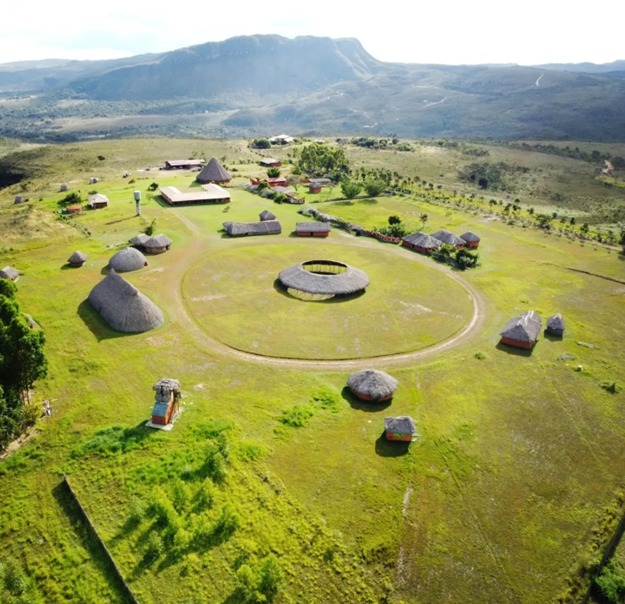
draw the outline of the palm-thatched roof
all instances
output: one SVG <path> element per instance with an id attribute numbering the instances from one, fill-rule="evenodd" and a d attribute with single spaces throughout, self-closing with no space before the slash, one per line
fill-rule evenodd
<path id="1" fill-rule="evenodd" d="M 366 369 L 351 374 L 347 380 L 347 384 L 351 391 L 358 397 L 374 401 L 383 401 L 391 399 L 398 386 L 397 380 L 388 374 L 378 370 L 370 369 Z"/>
<path id="2" fill-rule="evenodd" d="M 425 249 L 429 249 L 434 250 L 440 247 L 443 244 L 440 240 L 422 232 L 416 232 L 414 233 L 403 237 L 403 240 L 413 246 Z"/>
<path id="3" fill-rule="evenodd" d="M 531 310 L 509 320 L 501 332 L 500 335 L 504 338 L 521 342 L 534 342 L 537 338 L 542 326 L 542 321 L 539 314 Z"/>
<path id="4" fill-rule="evenodd" d="M 229 182 L 232 178 L 229 172 L 225 170 L 218 160 L 214 156 L 203 168 L 197 175 L 196 180 L 201 183 L 211 183 Z"/>
<path id="5" fill-rule="evenodd" d="M 468 231 L 459 236 L 464 241 L 468 243 L 479 243 L 480 241 L 480 237 L 476 234 L 470 231 Z"/>
<path id="6" fill-rule="evenodd" d="M 88 257 L 87 254 L 77 250 L 68 258 L 68 262 L 70 265 L 78 267 L 83 265 L 86 261 Z"/>
<path id="7" fill-rule="evenodd" d="M 416 432 L 416 422 L 411 416 L 398 416 L 396 417 L 386 417 L 384 421 L 384 428 L 386 432 L 397 434 L 410 434 L 414 435 Z"/>
<path id="8" fill-rule="evenodd" d="M 364 271 L 338 262 L 325 260 L 311 260 L 285 269 L 279 273 L 279 280 L 285 288 L 312 294 L 335 295 L 349 295 L 364 291 L 369 284 L 369 279 Z M 307 270 L 306 266 L 321 265 L 325 264 L 330 267 L 336 265 L 342 267 L 342 271 L 335 274 L 329 274 Z"/>
<path id="9" fill-rule="evenodd" d="M 275 220 L 276 218 L 275 214 L 268 210 L 263 210 L 259 215 L 259 217 L 260 221 Z"/>
<path id="10" fill-rule="evenodd" d="M 432 237 L 440 241 L 445 244 L 449 244 L 455 246 L 463 246 L 467 243 L 462 239 L 456 235 L 446 230 L 442 229 L 432 234 Z"/>
<path id="11" fill-rule="evenodd" d="M 113 270 L 111 270 L 106 277 L 93 287 L 87 299 L 91 305 L 101 316 L 106 323 L 115 330 L 128 333 L 139 333 L 153 329 L 163 323 L 163 316 L 161 311 L 148 297 L 141 293 L 131 284 Z"/>
<path id="12" fill-rule="evenodd" d="M 145 267 L 148 263 L 144 255 L 138 250 L 131 247 L 127 247 L 116 253 L 109 261 L 108 266 L 118 272 L 127 272 L 139 269 Z"/>
<path id="13" fill-rule="evenodd" d="M 168 248 L 172 244 L 172 240 L 167 236 L 163 234 L 158 234 L 160 235 L 153 236 L 149 238 L 144 242 L 143 246 L 147 252 L 151 252 L 160 251 Z"/>
<path id="14" fill-rule="evenodd" d="M 259 222 L 224 222 L 223 227 L 226 233 L 230 236 L 265 235 L 280 234 L 281 232 L 281 226 L 278 220 L 267 220 Z"/>
<path id="15" fill-rule="evenodd" d="M 144 233 L 142 233 L 138 235 L 129 240 L 130 245 L 132 246 L 143 247 L 146 241 L 150 240 L 150 236 Z"/>
<path id="16" fill-rule="evenodd" d="M 10 266 L 6 266 L 2 269 L 0 269 L 0 278 L 5 278 L 13 281 L 17 281 L 20 275 L 20 271 Z"/>

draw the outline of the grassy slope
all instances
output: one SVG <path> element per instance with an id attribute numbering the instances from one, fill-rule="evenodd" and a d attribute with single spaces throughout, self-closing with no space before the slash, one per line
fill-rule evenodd
<path id="1" fill-rule="evenodd" d="M 610 395 L 598 386 L 604 380 L 625 382 L 619 336 L 625 285 L 568 270 L 575 267 L 622 280 L 624 267 L 615 254 L 601 249 L 408 200 L 380 199 L 375 203 L 321 204 L 327 211 L 373 227 L 393 212 L 417 224 L 420 213 L 429 213 L 428 229 L 474 230 L 482 236 L 481 269 L 463 274 L 489 301 L 484 329 L 467 345 L 424 362 L 389 370 L 401 383 L 391 408 L 373 411 L 341 396 L 348 372 L 275 369 L 215 355 L 189 335 L 170 296 L 163 294 L 163 278 L 194 238 L 178 217 L 145 196 L 143 219 L 133 217 L 132 189 L 144 189 L 154 177 L 165 183 L 190 183 L 190 179 L 152 172 L 131 184 L 117 177 L 97 187 L 111 197 L 111 207 L 76 219 L 93 233 L 87 240 L 79 230 L 52 221 L 46 228 L 53 241 L 46 245 L 16 240 L 1 259 L 25 271 L 19 282 L 19 302 L 47 331 L 50 378 L 36 393 L 53 401 L 54 415 L 40 425 L 43 434 L 2 465 L 0 541 L 37 579 L 46 601 L 115 601 L 121 598 L 102 570 L 87 539 L 71 527 L 55 490 L 61 471 L 69 472 L 90 513 L 143 601 L 220 601 L 233 595 L 237 558 L 242 551 L 253 561 L 273 551 L 285 571 L 286 585 L 278 601 L 296 601 L 305 593 L 310 601 L 366 600 L 388 594 L 392 601 L 548 601 L 564 590 L 571 569 L 589 546 L 601 513 L 621 484 L 625 444 L 621 394 Z M 133 497 L 148 501 L 155 483 L 167 486 L 181 459 L 199 465 L 198 453 L 205 444 L 193 428 L 212 419 L 232 421 L 232 462 L 226 484 L 217 487 L 214 514 L 229 503 L 243 520 L 234 537 L 201 552 L 193 551 L 167 562 L 166 554 L 152 566 L 142 564 L 150 519 L 124 533 Z M 83 302 L 110 254 L 152 220 L 175 241 L 171 253 L 150 258 L 150 268 L 127 277 L 164 308 L 167 323 L 156 332 L 120 337 L 106 328 Z M 164 375 L 176 376 L 183 383 L 185 410 L 173 433 L 150 433 L 125 454 L 70 456 L 100 429 L 115 425 L 140 430 L 152 404 L 151 384 Z M 497 334 L 506 319 L 531 307 L 544 316 L 562 311 L 568 324 L 564 341 L 541 339 L 531 357 L 497 349 Z M 406 455 L 395 456 L 380 438 L 383 416 L 410 412 L 417 420 L 421 437 Z M 221 240 L 216 230 L 225 218 L 221 206 L 176 210 L 206 236 L 206 246 L 232 258 L 232 241 Z M 277 419 L 293 405 L 313 405 L 314 414 L 305 428 L 284 427 Z M 140 163 L 144 140 L 116 146 L 136 161 L 121 160 L 113 168 L 159 162 L 156 148 Z M 227 218 L 259 213 L 259 201 L 237 192 Z M 76 247 L 90 254 L 88 265 L 78 270 L 59 270 Z M 335 409 L 316 408 L 309 398 L 322 390 L 336 400 Z M 41 184 L 43 215 L 48 215 L 60 195 Z M 175 156 L 187 155 L 201 143 L 212 156 L 209 142 L 174 142 Z M 250 461 L 242 452 L 249 441 L 259 444 L 260 458 Z M 261 240 L 249 253 L 276 244 Z M 564 352 L 576 355 L 572 361 L 557 360 Z M 6 212 L 18 212 L 5 197 Z M 593 343 L 596 349 L 579 346 L 578 341 Z"/>

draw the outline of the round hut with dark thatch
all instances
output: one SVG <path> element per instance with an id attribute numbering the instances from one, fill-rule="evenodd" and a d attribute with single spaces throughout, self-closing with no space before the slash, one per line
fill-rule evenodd
<path id="1" fill-rule="evenodd" d="M 148 263 L 144 255 L 138 250 L 131 247 L 127 247 L 113 255 L 108 263 L 109 268 L 114 270 L 117 272 L 127 272 L 140 269 L 148 265 Z"/>
<path id="2" fill-rule="evenodd" d="M 195 181 L 202 183 L 228 183 L 232 178 L 230 174 L 220 163 L 214 156 L 198 174 Z"/>
<path id="3" fill-rule="evenodd" d="M 558 313 L 548 318 L 546 324 L 546 333 L 549 335 L 560 338 L 564 336 L 565 324 L 562 314 Z"/>
<path id="4" fill-rule="evenodd" d="M 94 309 L 111 328 L 117 331 L 128 333 L 138 333 L 147 331 L 155 328 L 162 324 L 164 319 L 161 310 L 146 296 L 140 292 L 131 284 L 113 270 L 111 270 L 108 275 L 93 288 L 88 297 L 88 301 Z"/>
<path id="5" fill-rule="evenodd" d="M 270 211 L 268 210 L 263 210 L 259 215 L 260 222 L 261 221 L 276 220 L 276 215 Z"/>
<path id="6" fill-rule="evenodd" d="M 67 262 L 70 266 L 75 267 L 82 267 L 88 258 L 87 254 L 80 251 L 75 251 L 69 258 Z"/>
<path id="7" fill-rule="evenodd" d="M 468 231 L 459 236 L 464 242 L 465 240 L 466 247 L 473 248 L 478 248 L 481 240 L 479 236 L 473 232 Z"/>
<path id="8" fill-rule="evenodd" d="M 142 233 L 138 235 L 129 240 L 129 242 L 131 246 L 139 248 L 143 248 L 145 244 L 150 238 L 150 236 L 144 233 Z"/>
<path id="9" fill-rule="evenodd" d="M 355 296 L 363 293 L 369 284 L 369 279 L 364 271 L 334 260 L 310 260 L 288 268 L 280 272 L 278 278 L 283 287 L 292 295 L 301 299 L 318 300 L 340 297 Z"/>
<path id="10" fill-rule="evenodd" d="M 20 271 L 10 266 L 6 266 L 2 269 L 0 269 L 0 278 L 8 279 L 15 282 L 19 279 Z"/>
<path id="11" fill-rule="evenodd" d="M 379 402 L 391 400 L 398 386 L 398 382 L 395 378 L 384 372 L 372 369 L 366 369 L 354 373 L 350 375 L 347 381 L 347 385 L 353 394 L 362 400 Z"/>
<path id="12" fill-rule="evenodd" d="M 146 253 L 153 254 L 158 254 L 163 253 L 169 249 L 173 241 L 167 236 L 163 234 L 160 234 L 155 236 L 151 237 L 143 243 L 143 247 Z"/>
<path id="13" fill-rule="evenodd" d="M 62 183 L 60 186 L 60 192 L 67 192 L 69 189 L 69 187 L 67 183 Z"/>

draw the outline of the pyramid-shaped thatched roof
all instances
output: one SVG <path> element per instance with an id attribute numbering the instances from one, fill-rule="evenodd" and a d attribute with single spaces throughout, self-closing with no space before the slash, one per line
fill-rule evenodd
<path id="1" fill-rule="evenodd" d="M 276 218 L 275 214 L 268 210 L 263 210 L 259 215 L 260 220 L 263 221 L 272 220 L 276 220 Z"/>
<path id="2" fill-rule="evenodd" d="M 167 236 L 163 234 L 160 234 L 155 236 L 150 237 L 143 245 L 146 251 L 158 250 L 163 248 L 167 248 L 172 245 L 172 240 Z"/>
<path id="3" fill-rule="evenodd" d="M 163 323 L 163 316 L 161 311 L 151 300 L 141 293 L 131 284 L 113 270 L 111 270 L 108 275 L 93 288 L 88 296 L 88 300 L 91 305 L 101 316 L 108 325 L 115 330 L 128 333 L 139 333 L 153 329 Z"/>
<path id="4" fill-rule="evenodd" d="M 0 278 L 9 279 L 13 281 L 17 281 L 20 275 L 20 271 L 10 266 L 6 266 L 2 269 L 0 269 Z"/>
<path id="5" fill-rule="evenodd" d="M 144 233 L 142 233 L 138 235 L 129 240 L 130 245 L 132 246 L 143 247 L 145 244 L 150 238 L 150 236 Z"/>
<path id="6" fill-rule="evenodd" d="M 82 266 L 86 262 L 88 255 L 82 252 L 77 250 L 68 258 L 68 263 L 73 266 Z"/>
<path id="7" fill-rule="evenodd" d="M 480 237 L 476 234 L 474 232 L 468 231 L 459 236 L 464 241 L 468 243 L 479 243 L 480 241 Z"/>
<path id="8" fill-rule="evenodd" d="M 547 319 L 547 330 L 553 332 L 562 332 L 565 328 L 565 323 L 563 318 L 561 314 L 557 313 Z"/>
<path id="9" fill-rule="evenodd" d="M 347 383 L 351 391 L 357 396 L 366 400 L 379 401 L 383 401 L 391 399 L 398 385 L 397 380 L 385 372 L 371 369 L 366 369 L 354 373 L 349 376 Z"/>
<path id="10" fill-rule="evenodd" d="M 542 326 L 542 321 L 539 314 L 531 310 L 509 320 L 500 334 L 504 338 L 521 342 L 534 342 L 537 338 Z"/>
<path id="11" fill-rule="evenodd" d="M 440 247 L 443 244 L 440 240 L 422 232 L 417 232 L 406 236 L 402 239 L 411 245 L 425 249 L 429 249 L 434 250 Z"/>
<path id="12" fill-rule="evenodd" d="M 195 180 L 201 183 L 223 183 L 228 182 L 232 179 L 230 173 L 226 170 L 214 156 L 203 169 L 199 173 Z"/>
<path id="13" fill-rule="evenodd" d="M 148 263 L 144 255 L 138 250 L 131 247 L 127 247 L 115 254 L 109 261 L 109 267 L 118 272 L 127 272 L 137 270 L 146 266 Z"/>
<path id="14" fill-rule="evenodd" d="M 397 434 L 410 434 L 414 435 L 416 432 L 416 424 L 414 419 L 409 416 L 398 416 L 396 417 L 385 417 L 384 423 L 385 431 Z"/>
<path id="15" fill-rule="evenodd" d="M 445 244 L 449 244 L 455 246 L 464 246 L 466 243 L 466 241 L 454 234 L 447 230 L 441 229 L 431 235 L 431 236 Z"/>

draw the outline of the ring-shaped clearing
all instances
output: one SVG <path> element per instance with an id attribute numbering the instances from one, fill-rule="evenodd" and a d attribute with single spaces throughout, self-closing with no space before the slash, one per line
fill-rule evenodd
<path id="1" fill-rule="evenodd" d="M 262 356 L 290 359 L 322 360 L 364 359 L 417 351 L 443 342 L 461 331 L 470 321 L 474 311 L 473 300 L 465 287 L 435 267 L 378 249 L 343 245 L 339 248 L 316 241 L 313 246 L 271 244 L 241 246 L 213 254 L 192 267 L 183 279 L 182 290 L 186 306 L 195 321 L 208 336 L 234 349 Z M 299 264 L 312 257 L 338 257 L 342 263 L 358 267 L 368 275 L 370 282 L 365 294 L 354 298 L 336 298 L 323 302 L 307 303 L 288 295 L 275 277 L 289 264 Z"/>

